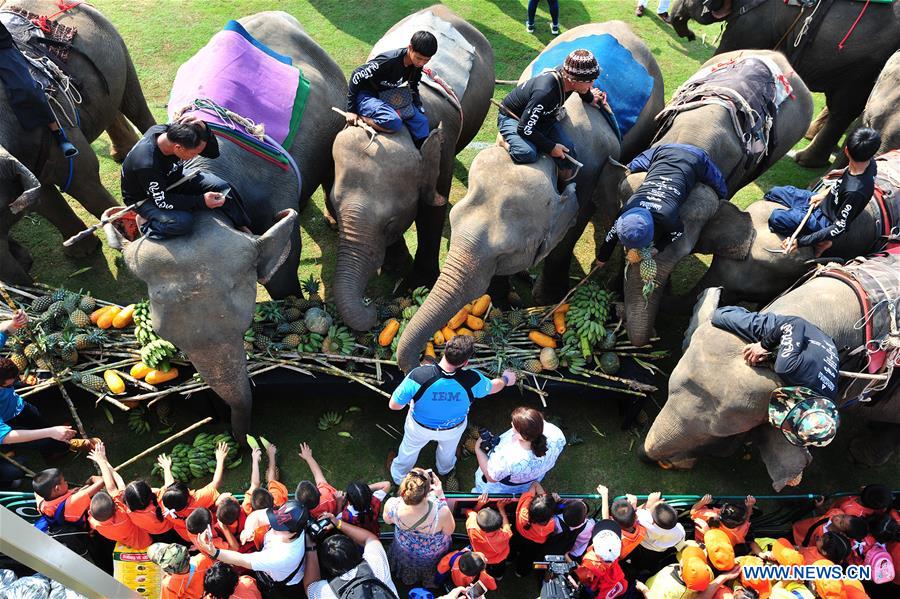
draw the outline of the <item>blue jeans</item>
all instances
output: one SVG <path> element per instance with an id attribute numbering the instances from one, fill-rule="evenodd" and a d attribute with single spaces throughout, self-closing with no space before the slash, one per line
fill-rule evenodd
<path id="1" fill-rule="evenodd" d="M 509 146 L 509 154 L 513 161 L 520 164 L 529 164 L 537 161 L 540 153 L 535 145 L 518 134 L 517 129 L 519 121 L 501 113 L 498 117 L 498 130 Z M 563 130 L 559 122 L 555 123 L 542 133 L 555 143 L 561 144 L 569 149 L 568 154 L 573 158 L 577 158 L 574 143 Z M 563 169 L 573 168 L 572 164 L 564 158 L 554 158 L 558 166 Z"/>
<path id="2" fill-rule="evenodd" d="M 549 10 L 553 24 L 558 26 L 559 20 L 559 4 L 558 0 L 548 0 Z M 535 21 L 535 16 L 538 4 L 539 4 L 540 0 L 529 0 L 528 9 L 527 7 L 528 14 L 527 23 L 533 25 Z"/>
<path id="3" fill-rule="evenodd" d="M 769 227 L 772 232 L 786 236 L 792 235 L 804 218 L 809 207 L 810 198 L 815 194 L 811 191 L 797 188 L 793 186 L 779 186 L 772 189 L 764 195 L 764 199 L 783 205 L 786 209 L 777 209 L 772 212 L 768 220 Z M 817 206 L 812 212 L 800 234 L 807 234 L 816 232 L 832 225 Z"/>
<path id="4" fill-rule="evenodd" d="M 429 124 L 426 115 L 416 107 L 412 116 L 404 121 L 391 105 L 377 97 L 364 93 L 358 93 L 356 101 L 356 111 L 358 115 L 370 118 L 379 126 L 393 133 L 398 131 L 405 124 L 409 130 L 412 137 L 417 144 L 429 136 Z"/>

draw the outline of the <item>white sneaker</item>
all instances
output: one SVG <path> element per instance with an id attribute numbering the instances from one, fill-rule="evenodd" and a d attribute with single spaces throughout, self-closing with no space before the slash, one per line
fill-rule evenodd
<path id="1" fill-rule="evenodd" d="M 551 34 L 554 35 L 558 35 L 561 33 L 557 24 L 552 24 L 551 27 Z"/>
<path id="2" fill-rule="evenodd" d="M 526 32 L 529 33 L 534 33 L 535 29 L 534 24 L 526 21 L 525 26 L 526 24 Z"/>

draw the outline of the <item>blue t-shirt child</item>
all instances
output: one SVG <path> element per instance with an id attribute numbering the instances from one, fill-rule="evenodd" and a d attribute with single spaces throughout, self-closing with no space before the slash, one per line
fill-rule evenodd
<path id="1" fill-rule="evenodd" d="M 490 394 L 493 382 L 475 369 L 458 369 L 453 372 L 446 372 L 436 364 L 418 366 L 411 371 L 395 390 L 392 396 L 393 401 L 401 406 L 409 404 L 424 385 L 428 385 L 412 408 L 413 419 L 421 425 L 434 429 L 451 429 L 465 422 L 472 399 L 483 398 Z"/>
<path id="2" fill-rule="evenodd" d="M 24 408 L 24 400 L 15 392 L 12 386 L 8 387 L 0 387 L 0 444 L 13 429 L 6 423 L 20 414 Z M 8 337 L 5 332 L 0 332 L 0 347 L 4 346 Z"/>

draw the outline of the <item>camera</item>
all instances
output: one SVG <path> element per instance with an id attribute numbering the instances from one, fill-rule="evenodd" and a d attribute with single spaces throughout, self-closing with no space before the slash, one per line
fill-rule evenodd
<path id="1" fill-rule="evenodd" d="M 323 537 L 327 535 L 334 526 L 328 518 L 321 518 L 317 520 L 311 520 L 306 523 L 305 529 L 316 542 L 319 542 Z"/>
<path id="2" fill-rule="evenodd" d="M 540 599 L 573 599 L 578 596 L 580 588 L 579 584 L 570 574 L 577 568 L 577 564 L 563 555 L 547 555 L 544 562 L 534 562 L 534 569 L 546 570 L 541 590 Z"/>
<path id="3" fill-rule="evenodd" d="M 491 433 L 491 431 L 484 427 L 479 427 L 479 435 L 482 441 L 481 446 L 482 451 L 489 455 L 495 450 L 500 441 L 500 436 L 496 436 Z"/>

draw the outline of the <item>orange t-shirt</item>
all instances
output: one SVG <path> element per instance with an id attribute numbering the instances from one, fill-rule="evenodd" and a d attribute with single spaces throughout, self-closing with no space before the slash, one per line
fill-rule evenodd
<path id="1" fill-rule="evenodd" d="M 113 498 L 115 506 L 114 515 L 107 521 L 101 522 L 89 515 L 88 519 L 91 527 L 104 537 L 110 540 L 120 542 L 128 547 L 136 549 L 146 549 L 152 542 L 149 533 L 135 525 L 129 517 L 126 509 L 122 501 L 122 492 Z"/>
<path id="2" fill-rule="evenodd" d="M 211 559 L 203 554 L 198 554 L 190 559 L 193 572 L 181 574 L 166 574 L 163 578 L 160 599 L 201 599 L 204 595 L 203 581 L 206 571 L 214 564 Z"/>
<path id="3" fill-rule="evenodd" d="M 201 507 L 210 509 L 214 506 L 219 494 L 216 488 L 210 484 L 200 489 L 190 491 L 188 503 L 184 509 L 174 513 L 177 518 L 171 519 L 173 528 L 181 537 L 187 541 L 192 542 L 191 534 L 187 532 L 185 521 L 188 516 L 196 509 Z M 160 489 L 159 500 L 161 504 L 164 489 Z"/>
<path id="4" fill-rule="evenodd" d="M 473 550 L 482 553 L 485 557 L 485 561 L 489 564 L 500 564 L 508 557 L 510 550 L 510 540 L 512 536 L 511 527 L 507 524 L 497 531 L 485 532 L 481 530 L 477 523 L 477 512 L 470 511 L 466 523 L 466 527 Z"/>
<path id="5" fill-rule="evenodd" d="M 458 557 L 454 562 L 451 570 L 450 566 L 450 562 L 454 555 L 467 552 L 469 550 L 463 550 L 458 552 L 454 551 L 449 553 L 442 558 L 438 564 L 437 569 L 439 573 L 446 574 L 450 569 L 450 576 L 454 587 L 468 587 L 475 581 L 475 577 L 467 575 L 461 572 Z M 488 591 L 494 591 L 498 588 L 495 580 L 486 570 L 481 572 L 478 578 L 484 585 Z"/>
<path id="6" fill-rule="evenodd" d="M 534 524 L 529 522 L 529 508 L 536 496 L 534 492 L 528 491 L 521 496 L 517 504 L 516 511 L 516 529 L 523 538 L 538 544 L 543 544 L 554 531 L 555 527 L 552 517 L 546 524 Z"/>
<path id="7" fill-rule="evenodd" d="M 633 531 L 629 532 L 623 528 L 621 532 L 621 542 L 622 544 L 620 558 L 618 559 L 623 559 L 629 555 L 642 541 L 646 535 L 646 528 L 640 524 L 635 522 Z"/>
<path id="8" fill-rule="evenodd" d="M 619 561 L 609 562 L 605 562 L 598 557 L 594 551 L 593 547 L 590 547 L 585 554 L 580 566 L 577 567 L 575 572 L 579 579 L 585 582 L 590 586 L 594 579 L 601 579 L 613 570 L 617 565 Z"/>
<path id="9" fill-rule="evenodd" d="M 126 506 L 126 512 L 133 523 L 139 528 L 152 535 L 162 534 L 172 529 L 172 520 L 164 517 L 161 522 L 158 518 L 157 520 L 156 507 L 152 503 L 148 507 L 140 510 L 132 511 Z M 160 506 L 161 511 L 163 506 Z"/>
<path id="10" fill-rule="evenodd" d="M 289 497 L 289 493 L 287 487 L 282 483 L 276 480 L 272 480 L 267 483 L 266 488 L 273 498 L 273 502 L 276 509 L 285 503 Z M 252 491 L 248 489 L 244 496 L 242 504 L 243 511 L 249 515 L 253 510 L 252 504 Z"/>
<path id="11" fill-rule="evenodd" d="M 229 599 L 262 599 L 262 596 L 257 586 L 256 580 L 251 576 L 245 575 L 239 577 L 237 586 Z"/>
<path id="12" fill-rule="evenodd" d="M 798 521 L 793 524 L 792 531 L 794 543 L 799 546 L 804 544 L 804 541 L 809 531 L 810 527 L 824 519 L 826 523 L 832 516 L 844 513 L 840 509 L 832 508 L 821 516 L 816 516 Z M 818 540 L 824 533 L 824 522 L 816 527 L 816 531 L 811 534 L 809 542 L 805 544 L 811 546 L 815 546 Z"/>
<path id="13" fill-rule="evenodd" d="M 336 512 L 337 504 L 335 497 L 336 489 L 327 482 L 323 482 L 316 485 L 320 495 L 320 500 L 318 506 L 310 511 L 311 517 L 316 518 L 327 512 L 333 514 Z"/>
<path id="14" fill-rule="evenodd" d="M 63 514 L 63 519 L 68 522 L 75 522 L 82 518 L 89 509 L 92 497 L 87 494 L 81 487 L 73 490 L 71 489 L 64 494 L 54 499 L 46 500 L 35 494 L 38 511 L 49 518 L 53 518 L 58 507 L 63 501 L 67 501 Z"/>
<path id="15" fill-rule="evenodd" d="M 726 533 L 733 545 L 744 543 L 750 527 L 749 519 L 736 528 L 730 528 L 720 523 L 719 529 Z M 722 509 L 718 508 L 704 507 L 697 510 L 692 510 L 690 515 L 692 519 L 700 519 L 706 522 L 713 518 L 718 519 Z M 702 543 L 704 539 L 704 535 L 699 529 L 695 528 L 695 541 Z"/>
<path id="16" fill-rule="evenodd" d="M 818 550 L 816 546 L 811 546 L 809 547 L 799 547 L 798 551 L 803 558 L 806 565 L 813 565 L 816 561 L 826 559 Z"/>
<path id="17" fill-rule="evenodd" d="M 852 496 L 844 499 L 834 506 L 832 507 L 848 515 L 866 518 L 877 513 L 877 510 L 863 506 L 859 501 L 859 496 Z"/>

